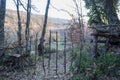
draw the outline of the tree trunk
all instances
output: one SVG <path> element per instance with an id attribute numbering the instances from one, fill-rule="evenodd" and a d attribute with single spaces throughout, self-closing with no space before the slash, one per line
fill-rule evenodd
<path id="1" fill-rule="evenodd" d="M 0 0 L 0 46 L 3 46 L 4 44 L 4 37 L 5 39 L 4 34 L 4 26 L 5 18 L 6 6 L 6 0 Z"/>
<path id="2" fill-rule="evenodd" d="M 39 45 L 38 46 L 39 55 L 42 54 L 43 54 L 44 49 L 43 51 L 44 45 L 44 39 L 46 31 L 47 23 L 48 13 L 50 2 L 50 0 L 47 1 L 45 16 L 44 21 L 43 28 L 41 36 Z"/>
<path id="3" fill-rule="evenodd" d="M 30 43 L 29 45 L 30 39 L 30 22 L 31 10 L 31 0 L 28 0 L 27 7 L 27 13 L 26 26 L 25 34 L 26 42 L 26 54 L 29 55 L 30 53 Z"/>
<path id="4" fill-rule="evenodd" d="M 116 11 L 114 3 L 114 0 L 105 0 L 104 3 L 105 14 L 106 14 L 108 20 L 108 24 L 118 24 L 119 22 L 119 21 Z"/>
<path id="5" fill-rule="evenodd" d="M 22 41 L 21 30 L 22 30 L 21 19 L 20 15 L 19 8 L 20 3 L 19 0 L 17 0 L 17 5 L 16 3 L 17 11 L 18 23 L 18 46 L 19 50 L 18 48 L 18 54 L 23 54 L 21 53 L 22 51 L 22 46 L 21 39 Z"/>

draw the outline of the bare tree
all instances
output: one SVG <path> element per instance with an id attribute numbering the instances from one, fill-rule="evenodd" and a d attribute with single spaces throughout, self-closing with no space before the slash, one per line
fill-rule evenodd
<path id="1" fill-rule="evenodd" d="M 25 32 L 26 44 L 26 53 L 27 55 L 30 54 L 30 43 L 29 45 L 30 39 L 30 22 L 31 10 L 31 0 L 28 0 L 27 7 L 27 13 L 26 26 Z"/>
<path id="2" fill-rule="evenodd" d="M 44 21 L 43 28 L 41 36 L 39 46 L 38 44 L 38 49 L 39 55 L 42 54 L 42 62 L 43 66 L 44 74 L 46 74 L 44 62 L 44 40 L 46 31 L 47 23 L 48 13 L 50 2 L 50 0 L 47 1 L 47 2 L 45 16 Z"/>
<path id="3" fill-rule="evenodd" d="M 43 53 L 44 41 L 44 39 L 46 31 L 47 23 L 48 13 L 50 2 L 50 0 L 47 1 L 45 16 L 44 21 L 43 28 L 41 36 L 39 45 L 38 46 L 39 55 Z"/>
<path id="4" fill-rule="evenodd" d="M 5 18 L 6 6 L 6 0 L 0 0 L 0 46 L 3 46 L 4 44 L 4 26 Z"/>
<path id="5" fill-rule="evenodd" d="M 17 10 L 18 23 L 18 33 L 17 31 L 18 35 L 18 43 L 19 49 L 18 50 L 18 54 L 22 54 L 22 42 L 21 39 L 22 41 L 21 31 L 22 29 L 21 20 L 19 8 L 20 4 L 20 0 L 16 0 L 18 1 L 14 0 Z"/>

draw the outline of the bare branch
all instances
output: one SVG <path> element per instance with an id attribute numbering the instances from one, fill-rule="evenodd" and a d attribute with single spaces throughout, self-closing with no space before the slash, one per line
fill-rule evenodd
<path id="1" fill-rule="evenodd" d="M 62 11 L 68 14 L 69 14 L 69 16 L 73 17 L 74 15 L 68 11 L 64 9 L 59 9 L 54 6 L 51 4 L 50 4 L 52 8 L 58 11 Z"/>
<path id="2" fill-rule="evenodd" d="M 13 0 L 15 4 L 15 6 L 17 6 L 17 2 L 14 0 Z"/>
<path id="3" fill-rule="evenodd" d="M 32 9 L 37 12 L 39 13 L 41 11 L 39 10 L 38 9 L 35 5 L 31 5 L 31 9 Z"/>
<path id="4" fill-rule="evenodd" d="M 51 4 L 49 5 L 54 9 L 58 11 L 59 11 L 61 10 L 57 8 Z"/>
<path id="5" fill-rule="evenodd" d="M 27 9 L 24 5 L 22 1 L 21 0 L 19 1 L 21 6 L 27 11 Z"/>
<path id="6" fill-rule="evenodd" d="M 80 12 L 78 4 L 76 0 L 73 0 L 74 3 L 76 7 L 78 16 L 79 26 L 81 25 L 80 22 L 81 24 L 80 16 Z"/>

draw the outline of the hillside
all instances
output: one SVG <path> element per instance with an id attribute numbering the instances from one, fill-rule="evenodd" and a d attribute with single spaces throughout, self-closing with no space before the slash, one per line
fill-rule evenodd
<path id="1" fill-rule="evenodd" d="M 10 41 L 14 41 L 15 40 L 16 42 L 17 38 L 17 33 L 16 33 L 17 31 L 17 27 L 18 29 L 17 25 L 18 21 L 17 23 L 17 12 L 13 10 L 8 10 L 6 11 L 5 24 L 6 40 Z M 44 17 L 45 16 L 41 15 L 32 14 L 31 17 L 30 30 L 31 28 L 31 36 L 32 36 L 34 37 L 36 33 L 40 32 L 39 33 L 39 35 L 38 39 L 40 36 L 40 34 L 42 30 L 43 20 L 44 22 Z M 49 30 L 60 29 L 66 28 L 67 27 L 63 24 L 68 24 L 69 21 L 65 19 L 53 18 L 50 17 L 48 20 L 47 29 L 47 34 L 45 35 L 49 35 Z M 22 35 L 24 36 L 25 29 L 26 25 L 25 26 L 26 22 L 26 13 L 24 12 L 20 12 L 22 25 Z M 24 40 L 24 37 L 23 38 Z"/>

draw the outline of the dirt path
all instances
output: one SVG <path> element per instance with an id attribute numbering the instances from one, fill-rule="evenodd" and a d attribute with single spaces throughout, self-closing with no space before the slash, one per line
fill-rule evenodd
<path id="1" fill-rule="evenodd" d="M 63 78 L 67 78 L 67 77 L 64 73 L 64 59 L 63 52 L 59 52 L 58 59 L 58 70 L 57 68 L 58 72 L 57 70 L 58 74 L 56 76 L 56 64 L 55 60 L 56 62 L 55 56 L 56 58 L 56 53 L 52 53 L 51 58 L 50 72 L 50 74 L 48 74 L 48 58 L 45 58 L 45 62 L 46 76 L 44 74 L 43 68 L 41 62 L 40 65 L 37 66 L 40 66 L 36 68 L 36 72 L 39 72 L 37 73 L 43 76 L 36 75 L 36 79 L 35 77 L 36 80 L 42 79 L 41 80 L 45 79 L 46 80 L 63 80 Z M 68 76 L 69 72 L 70 62 L 68 54 L 67 55 L 66 61 L 67 59 L 66 64 L 66 73 Z"/>
<path id="2" fill-rule="evenodd" d="M 0 77 L 2 80 L 65 80 L 69 78 L 70 78 L 70 73 L 69 69 L 70 65 L 70 60 L 69 53 L 65 54 L 67 55 L 66 62 L 66 74 L 64 74 L 64 59 L 63 52 L 59 52 L 58 57 L 58 67 L 57 71 L 58 69 L 58 73 L 56 76 L 56 61 L 55 63 L 56 58 L 54 57 L 56 57 L 56 53 L 52 53 L 51 56 L 50 72 L 48 75 L 48 58 L 46 54 L 45 56 L 45 60 L 44 58 L 46 72 L 46 76 L 44 73 L 42 65 L 42 62 L 38 62 L 36 66 L 37 67 L 27 68 L 23 71 L 18 72 L 18 71 L 13 72 L 3 73 L 6 78 L 2 79 L 4 78 Z"/>

